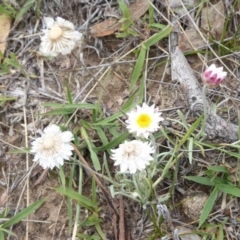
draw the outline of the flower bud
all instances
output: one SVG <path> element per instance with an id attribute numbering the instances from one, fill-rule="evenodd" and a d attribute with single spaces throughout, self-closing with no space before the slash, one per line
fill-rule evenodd
<path id="1" fill-rule="evenodd" d="M 227 75 L 227 72 L 224 72 L 222 67 L 217 68 L 215 64 L 212 64 L 205 70 L 202 76 L 202 77 L 204 84 L 208 85 L 209 86 L 218 86 L 224 80 Z"/>

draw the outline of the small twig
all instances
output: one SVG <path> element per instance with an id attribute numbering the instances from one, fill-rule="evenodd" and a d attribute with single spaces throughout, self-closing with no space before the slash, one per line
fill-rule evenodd
<path id="1" fill-rule="evenodd" d="M 119 240 L 123 240 L 127 239 L 125 237 L 126 232 L 125 231 L 125 224 L 124 209 L 124 205 L 123 196 L 120 196 L 119 199 L 119 206 L 120 212 L 119 210 L 120 215 L 119 224 Z"/>

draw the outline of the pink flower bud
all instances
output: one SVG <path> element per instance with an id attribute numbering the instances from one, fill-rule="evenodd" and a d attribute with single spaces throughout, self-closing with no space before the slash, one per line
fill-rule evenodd
<path id="1" fill-rule="evenodd" d="M 217 86 L 224 80 L 227 75 L 227 72 L 224 72 L 222 67 L 217 68 L 215 64 L 211 64 L 204 72 L 202 77 L 203 79 L 204 84 L 211 86 Z"/>

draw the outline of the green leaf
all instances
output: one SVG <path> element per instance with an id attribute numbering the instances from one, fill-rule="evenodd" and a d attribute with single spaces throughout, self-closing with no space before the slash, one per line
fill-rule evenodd
<path id="1" fill-rule="evenodd" d="M 219 184 L 219 190 L 225 193 L 238 197 L 240 197 L 240 189 L 234 186 L 233 186 L 226 184 Z"/>
<path id="2" fill-rule="evenodd" d="M 128 99 L 126 103 L 124 104 L 122 108 L 124 111 L 130 108 L 132 108 L 136 106 L 139 102 L 135 103 L 134 102 L 135 96 L 136 98 L 138 93 L 139 95 L 139 89 L 136 89 L 134 93 L 132 94 L 131 95 Z"/>
<path id="3" fill-rule="evenodd" d="M 88 148 L 90 152 L 92 162 L 94 166 L 95 171 L 97 171 L 101 170 L 101 167 L 100 162 L 97 155 L 93 149 L 94 149 L 93 143 L 89 141 L 89 138 L 86 131 L 82 126 L 81 129 L 81 133 L 83 140 L 84 138 L 88 146 Z"/>
<path id="4" fill-rule="evenodd" d="M 100 224 L 99 223 L 95 225 L 95 227 L 98 233 L 101 237 L 101 239 L 106 240 L 107 239 L 101 228 Z"/>
<path id="5" fill-rule="evenodd" d="M 11 59 L 7 58 L 4 60 L 4 64 L 5 62 L 6 64 L 14 67 L 21 70 L 23 69 L 22 65 L 15 59 Z"/>
<path id="6" fill-rule="evenodd" d="M 61 165 L 59 168 L 59 174 L 62 186 L 65 187 L 66 185 L 66 180 L 63 168 Z"/>
<path id="7" fill-rule="evenodd" d="M 162 24 L 156 23 L 152 23 L 148 25 L 150 26 L 149 27 L 157 28 L 162 29 L 166 28 L 167 26 Z"/>
<path id="8" fill-rule="evenodd" d="M 0 106 L 2 106 L 5 102 L 9 101 L 10 102 L 11 101 L 15 101 L 17 99 L 13 97 L 3 96 L 5 95 L 0 95 Z"/>
<path id="9" fill-rule="evenodd" d="M 1 236 L 4 236 L 4 233 L 17 237 L 17 235 L 13 232 L 7 229 L 1 228 L 0 226 L 0 239 L 3 240 L 4 240 L 4 237 Z"/>
<path id="10" fill-rule="evenodd" d="M 148 49 L 144 46 L 146 45 L 142 45 L 138 58 L 133 70 L 132 77 L 130 83 L 130 92 L 136 84 L 142 72 L 144 63 L 147 50 Z"/>
<path id="11" fill-rule="evenodd" d="M 122 134 L 109 143 L 101 147 L 95 148 L 93 148 L 95 152 L 109 150 L 113 149 L 120 144 L 124 142 L 123 141 L 127 139 L 130 134 L 128 133 L 130 132 L 126 132 Z"/>
<path id="12" fill-rule="evenodd" d="M 29 153 L 31 149 L 30 147 L 28 148 L 14 149 L 9 151 L 9 153 L 13 154 L 24 153 Z"/>
<path id="13" fill-rule="evenodd" d="M 73 104 L 73 101 L 71 92 L 68 84 L 66 82 L 67 94 L 68 102 L 71 104 Z"/>
<path id="14" fill-rule="evenodd" d="M 197 183 L 209 186 L 214 186 L 217 184 L 209 178 L 205 177 L 191 176 L 186 176 L 185 179 L 196 182 Z"/>
<path id="15" fill-rule="evenodd" d="M 11 218 L 6 222 L 3 224 L 2 224 L 1 228 L 7 228 L 19 222 L 23 219 L 27 217 L 27 216 L 31 214 L 41 206 L 46 200 L 46 198 L 44 198 L 34 203 L 28 207 L 24 209 Z"/>
<path id="16" fill-rule="evenodd" d="M 127 6 L 123 0 L 117 0 L 117 1 L 122 12 L 124 17 L 127 19 L 131 19 L 131 15 L 129 10 Z"/>
<path id="17" fill-rule="evenodd" d="M 76 110 L 74 109 L 60 109 L 56 110 L 50 111 L 49 112 L 41 114 L 37 114 L 42 116 L 61 115 L 67 115 L 71 114 Z"/>
<path id="18" fill-rule="evenodd" d="M 97 205 L 95 204 L 89 199 L 82 195 L 77 192 L 76 192 L 71 189 L 63 187 L 57 187 L 59 188 L 54 188 L 57 192 L 70 198 L 75 200 L 82 206 L 92 211 L 95 209 L 97 209 Z"/>
<path id="19" fill-rule="evenodd" d="M 83 103 L 77 104 L 71 103 L 73 104 L 67 104 L 51 103 L 43 103 L 42 106 L 46 107 L 50 107 L 58 109 L 58 108 L 63 109 L 94 109 L 98 111 L 99 112 L 101 112 L 101 110 L 99 106 L 94 104 Z"/>
<path id="20" fill-rule="evenodd" d="M 190 137 L 193 132 L 199 125 L 203 118 L 203 115 L 201 115 L 192 125 L 188 130 L 181 140 L 179 142 L 175 147 L 174 152 L 178 152 L 178 151 L 181 147 Z"/>
<path id="21" fill-rule="evenodd" d="M 80 122 L 83 127 L 89 130 L 92 130 L 92 125 L 88 122 L 82 119 L 81 118 Z"/>
<path id="22" fill-rule="evenodd" d="M 224 235 L 223 226 L 219 224 L 219 230 L 218 239 L 220 239 L 220 240 L 224 239 Z"/>
<path id="23" fill-rule="evenodd" d="M 4 234 L 1 228 L 0 229 L 0 239 L 4 240 Z"/>
<path id="24" fill-rule="evenodd" d="M 7 3 L 3 4 L 0 4 L 0 13 L 3 14 L 7 14 L 10 18 L 14 18 L 14 17 L 16 13 L 15 9 L 13 7 L 12 8 L 10 4 L 6 4 Z"/>
<path id="25" fill-rule="evenodd" d="M 3 63 L 4 64 L 0 64 L 0 75 L 2 76 L 8 74 L 12 73 L 11 72 L 10 68 L 5 64 Z"/>
<path id="26" fill-rule="evenodd" d="M 116 36 L 118 38 L 124 38 L 130 35 L 126 32 L 122 32 L 124 33 L 117 33 Z"/>
<path id="27" fill-rule="evenodd" d="M 177 110 L 177 114 L 178 114 L 180 119 L 179 123 L 183 126 L 184 126 L 185 129 L 188 130 L 188 124 L 184 115 L 180 110 Z"/>
<path id="28" fill-rule="evenodd" d="M 101 127 L 96 127 L 96 130 L 98 135 L 101 140 L 101 142 L 104 144 L 102 145 L 107 145 L 109 143 L 108 139 L 105 134 L 105 133 Z M 95 149 L 94 150 L 95 152 Z"/>
<path id="29" fill-rule="evenodd" d="M 144 43 L 146 47 L 147 48 L 159 42 L 162 38 L 166 37 L 170 34 L 173 29 L 173 27 L 171 26 L 169 26 L 167 27 L 160 32 L 155 34 L 152 36 Z"/>
<path id="30" fill-rule="evenodd" d="M 99 215 L 93 214 L 86 219 L 79 225 L 82 227 L 87 227 L 94 226 L 102 221 L 98 216 Z"/>
<path id="31" fill-rule="evenodd" d="M 24 16 L 25 13 L 35 4 L 35 0 L 27 0 L 21 9 L 17 14 L 15 18 L 14 26 L 15 25 L 16 25 L 21 21 Z"/>
<path id="32" fill-rule="evenodd" d="M 94 203 L 97 207 L 97 195 L 96 182 L 94 178 L 92 178 L 92 199 L 93 205 Z"/>
<path id="33" fill-rule="evenodd" d="M 207 200 L 202 211 L 199 222 L 199 226 L 197 227 L 201 227 L 201 226 L 205 221 L 208 217 L 213 207 L 218 195 L 218 186 L 215 186 L 215 187 L 211 194 Z"/>
<path id="34" fill-rule="evenodd" d="M 207 166 L 208 170 L 215 171 L 213 172 L 218 172 L 227 173 L 228 171 L 227 167 L 223 166 L 208 166 L 208 168 Z"/>

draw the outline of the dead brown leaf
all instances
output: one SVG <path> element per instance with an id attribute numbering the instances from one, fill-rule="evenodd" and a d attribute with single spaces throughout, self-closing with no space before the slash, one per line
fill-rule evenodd
<path id="1" fill-rule="evenodd" d="M 192 47 L 193 45 L 194 49 L 199 49 L 205 46 L 205 42 L 202 38 L 198 32 L 198 31 L 191 29 L 187 29 L 189 30 L 185 30 L 185 34 L 182 34 L 182 33 L 178 35 L 178 45 L 181 50 L 184 51 L 192 50 L 193 49 Z"/>
<path id="2" fill-rule="evenodd" d="M 6 40 L 9 34 L 11 27 L 11 19 L 8 15 L 4 14 L 0 15 L 0 51 L 1 51 L 3 55 L 6 49 Z M 0 59 L 1 61 L 1 57 Z"/>
<path id="3" fill-rule="evenodd" d="M 119 23 L 118 19 L 114 18 L 110 18 L 100 23 L 98 23 L 94 25 L 90 28 L 90 35 L 94 37 L 100 37 L 107 36 L 112 34 L 116 31 L 120 29 L 121 25 L 121 23 Z M 149 5 L 149 1 L 147 0 L 137 0 L 134 4 L 130 5 L 129 10 L 133 21 L 137 20 L 140 17 L 148 10 Z"/>
<path id="4" fill-rule="evenodd" d="M 223 30 L 225 21 L 224 6 L 223 2 L 221 1 L 220 1 L 216 4 L 203 8 L 202 13 L 201 23 L 201 27 L 208 32 L 210 32 L 212 35 L 216 40 L 220 40 Z"/>
<path id="5" fill-rule="evenodd" d="M 220 40 L 221 38 L 225 20 L 224 13 L 224 6 L 222 1 L 219 1 L 218 3 L 214 5 L 210 5 L 207 7 L 203 8 L 201 18 L 201 29 L 202 29 L 204 33 L 210 33 L 216 40 Z M 183 51 L 186 51 L 194 49 L 199 49 L 204 48 L 206 44 L 198 32 L 198 31 L 191 28 L 192 29 L 189 29 L 185 30 L 185 34 L 180 33 L 178 37 L 178 44 L 179 48 Z"/>

